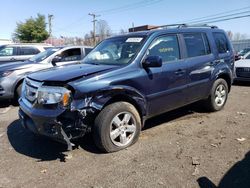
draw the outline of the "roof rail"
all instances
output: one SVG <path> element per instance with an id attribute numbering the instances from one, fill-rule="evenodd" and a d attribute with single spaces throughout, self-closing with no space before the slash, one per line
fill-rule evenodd
<path id="1" fill-rule="evenodd" d="M 197 24 L 191 25 L 183 23 L 184 24 L 175 24 L 163 25 L 154 27 L 149 30 L 156 29 L 162 29 L 166 28 L 166 29 L 170 27 L 184 28 L 193 27 L 206 27 L 214 29 L 219 27 L 213 25 L 211 26 L 210 26 L 206 24 Z"/>

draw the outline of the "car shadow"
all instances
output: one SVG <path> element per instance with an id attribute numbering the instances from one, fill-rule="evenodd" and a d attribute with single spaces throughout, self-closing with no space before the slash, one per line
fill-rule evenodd
<path id="1" fill-rule="evenodd" d="M 67 154 L 67 148 L 66 144 L 59 143 L 46 137 L 39 136 L 34 134 L 30 131 L 22 127 L 21 122 L 18 120 L 13 121 L 8 127 L 7 133 L 9 141 L 12 146 L 17 152 L 30 157 L 38 159 L 38 162 L 43 161 L 59 160 L 64 162 Z M 202 113 L 205 112 L 199 104 L 200 103 L 196 103 L 161 115 L 148 120 L 144 126 L 143 130 L 151 128 L 160 124 L 168 122 L 193 113 L 198 112 Z M 73 149 L 77 148 L 81 148 L 86 151 L 92 153 L 99 154 L 103 154 L 95 145 L 92 134 L 88 134 L 83 137 L 72 142 L 76 145 Z"/>
<path id="2" fill-rule="evenodd" d="M 170 122 L 177 119 L 182 118 L 189 115 L 196 113 L 208 113 L 208 112 L 203 106 L 201 102 L 197 102 L 174 110 L 170 111 L 154 117 L 147 120 L 142 130 L 150 129 L 151 128 L 160 124 Z"/>
<path id="3" fill-rule="evenodd" d="M 18 106 L 18 102 L 17 101 L 9 100 L 0 100 L 0 108 L 5 108 L 11 106 Z"/>
<path id="4" fill-rule="evenodd" d="M 13 122 L 8 126 L 7 133 L 9 141 L 12 146 L 17 152 L 30 157 L 38 159 L 38 162 L 43 161 L 60 160 L 61 162 L 65 162 L 66 157 L 68 153 L 67 150 L 67 145 L 62 143 L 57 142 L 46 137 L 36 135 L 30 131 L 22 127 L 20 120 L 16 120 Z M 99 154 L 101 153 L 95 145 L 91 134 L 86 134 L 83 138 L 72 141 L 75 145 L 76 146 L 72 149 L 79 148 L 79 147 L 89 152 Z"/>
<path id="5" fill-rule="evenodd" d="M 248 86 L 249 87 L 250 86 L 250 82 L 244 81 L 245 82 L 241 81 L 234 81 L 233 85 L 238 86 Z"/>
<path id="6" fill-rule="evenodd" d="M 45 138 L 41 136 L 35 135 L 31 132 L 23 128 L 20 121 L 18 120 L 13 121 L 8 127 L 7 132 L 8 138 L 12 146 L 17 152 L 30 157 L 38 159 L 38 161 L 46 161 L 55 160 L 59 159 L 61 162 L 65 161 L 65 154 L 62 153 L 66 151 L 67 148 L 66 145 L 52 141 L 52 140 Z"/>
<path id="7" fill-rule="evenodd" d="M 250 186 L 250 151 L 244 156 L 246 157 L 242 160 L 233 165 L 227 172 L 220 181 L 217 187 L 211 180 L 210 180 L 206 177 L 201 177 L 197 179 L 197 181 L 199 185 L 200 188 L 249 188 Z"/>

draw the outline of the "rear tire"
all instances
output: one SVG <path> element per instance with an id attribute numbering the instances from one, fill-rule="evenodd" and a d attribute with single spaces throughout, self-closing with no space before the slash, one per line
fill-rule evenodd
<path id="1" fill-rule="evenodd" d="M 99 149 L 105 152 L 114 152 L 128 147 L 134 144 L 138 140 L 141 129 L 141 121 L 139 113 L 133 105 L 127 102 L 116 102 L 105 107 L 98 115 L 95 120 L 93 131 L 94 140 L 96 144 Z"/>
<path id="2" fill-rule="evenodd" d="M 224 106 L 226 103 L 228 96 L 228 86 L 227 82 L 223 79 L 220 78 L 215 81 L 211 90 L 210 96 L 209 97 L 205 102 L 205 106 L 208 110 L 212 112 L 221 110 Z"/>

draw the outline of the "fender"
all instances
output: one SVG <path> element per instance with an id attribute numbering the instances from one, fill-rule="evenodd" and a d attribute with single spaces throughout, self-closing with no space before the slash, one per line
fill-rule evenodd
<path id="1" fill-rule="evenodd" d="M 123 100 L 131 102 L 137 109 L 138 110 L 140 115 L 142 116 L 146 116 L 147 114 L 147 101 L 145 96 L 143 95 L 137 90 L 129 86 L 115 85 L 117 86 L 109 86 L 105 88 L 101 89 L 96 92 L 90 93 L 88 93 L 84 99 L 71 101 L 73 102 L 72 103 L 71 110 L 81 110 L 90 108 L 95 110 L 93 111 L 100 111 L 108 104 L 113 101 L 121 101 Z"/>

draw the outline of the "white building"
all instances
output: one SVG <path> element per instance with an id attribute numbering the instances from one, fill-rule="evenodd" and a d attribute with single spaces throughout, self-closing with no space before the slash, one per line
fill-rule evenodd
<path id="1" fill-rule="evenodd" d="M 11 40 L 7 39 L 0 39 L 0 45 L 9 44 L 13 43 Z"/>

